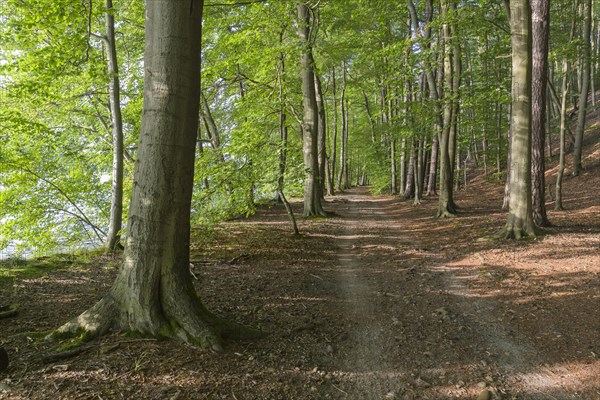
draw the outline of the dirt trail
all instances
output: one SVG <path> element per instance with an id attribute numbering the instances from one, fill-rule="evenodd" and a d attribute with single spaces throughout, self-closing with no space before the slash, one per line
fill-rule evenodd
<path id="1" fill-rule="evenodd" d="M 334 208 L 342 217 L 329 222 L 328 228 L 338 249 L 337 280 L 345 307 L 336 313 L 345 313 L 353 324 L 346 342 L 335 345 L 345 349 L 337 364 L 347 378 L 342 386 L 349 399 L 418 398 L 474 398 L 486 389 L 492 398 L 509 398 L 513 395 L 528 399 L 579 398 L 578 391 L 570 393 L 569 387 L 583 382 L 577 378 L 587 367 L 577 367 L 567 374 L 562 366 L 552 367 L 555 357 L 549 357 L 532 343 L 541 332 L 525 330 L 513 321 L 525 317 L 516 313 L 506 301 L 498 301 L 492 290 L 485 296 L 481 291 L 482 268 L 462 268 L 461 262 L 486 257 L 486 248 L 471 242 L 472 249 L 458 255 L 453 253 L 452 239 L 443 231 L 427 230 L 410 223 L 405 217 L 410 211 L 414 220 L 431 225 L 434 220 L 422 210 L 416 212 L 408 203 L 399 203 L 389 197 L 373 197 L 364 189 L 358 188 L 348 192 Z M 516 263 L 521 262 L 518 248 L 512 250 Z M 457 223 L 442 222 L 446 229 Z"/>
<path id="2" fill-rule="evenodd" d="M 329 219 L 299 220 L 302 236 L 292 237 L 283 206 L 263 207 L 254 217 L 222 224 L 209 235 L 200 231 L 193 237 L 192 258 L 196 262 L 194 283 L 206 306 L 220 315 L 270 332 L 264 339 L 248 342 L 226 341 L 224 353 L 218 354 L 169 341 L 139 340 L 115 334 L 98 339 L 85 354 L 55 363 L 42 363 L 40 356 L 51 350 L 47 344 L 34 341 L 27 332 L 49 330 L 95 303 L 110 286 L 116 274 L 117 261 L 100 259 L 74 269 L 63 269 L 35 278 L 26 278 L 0 286 L 0 299 L 21 305 L 18 318 L 0 321 L 0 344 L 8 350 L 12 366 L 0 375 L 0 399 L 110 399 L 347 400 L 474 400 L 486 389 L 493 400 L 600 399 L 600 317 L 600 226 L 597 198 L 589 195 L 589 187 L 600 187 L 600 178 L 589 170 L 583 181 L 567 177 L 566 188 L 573 198 L 570 211 L 549 213 L 555 225 L 548 236 L 535 241 L 478 241 L 501 227 L 507 215 L 498 209 L 503 187 L 481 181 L 455 194 L 462 211 L 457 219 L 435 220 L 436 200 L 427 198 L 419 208 L 390 196 L 371 196 L 365 188 L 357 188 L 327 200 L 326 208 L 337 215 Z"/>

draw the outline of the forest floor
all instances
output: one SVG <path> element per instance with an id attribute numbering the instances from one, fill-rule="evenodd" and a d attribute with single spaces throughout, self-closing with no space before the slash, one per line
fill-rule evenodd
<path id="1" fill-rule="evenodd" d="M 0 375 L 0 399 L 282 399 L 547 399 L 600 399 L 600 164 L 599 135 L 588 137 L 593 143 L 586 148 L 586 171 L 579 177 L 564 176 L 565 211 L 553 211 L 554 203 L 548 198 L 549 217 L 554 226 L 537 240 L 515 241 L 480 240 L 502 229 L 507 214 L 501 210 L 503 184 L 479 177 L 455 194 L 461 215 L 453 219 L 435 220 L 436 198 L 426 198 L 419 207 L 390 196 L 371 196 L 366 188 L 356 188 L 327 200 L 326 209 L 336 213 L 332 218 L 299 221 L 301 236 L 291 235 L 283 206 L 262 207 L 251 219 L 231 221 L 217 226 L 210 235 L 195 232 L 192 250 L 196 288 L 208 308 L 223 316 L 262 329 L 270 334 L 259 340 L 226 342 L 224 353 L 214 353 L 179 343 L 112 335 L 94 341 L 84 354 L 51 363 L 41 358 L 52 350 L 30 333 L 53 329 L 93 304 L 106 292 L 115 277 L 118 260 L 101 257 L 73 264 L 67 256 L 59 269 L 40 265 L 36 274 L 0 280 L 0 304 L 20 304 L 18 316 L 0 321 L 0 344 L 8 350 L 12 365 Z M 553 187 L 556 170 L 548 170 L 547 180 Z"/>

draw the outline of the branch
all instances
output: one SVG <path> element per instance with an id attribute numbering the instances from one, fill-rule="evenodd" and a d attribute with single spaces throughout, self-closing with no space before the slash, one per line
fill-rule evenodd
<path id="1" fill-rule="evenodd" d="M 208 3 L 204 4 L 204 7 L 226 7 L 231 6 L 235 7 L 254 4 L 261 3 L 265 3 L 269 0 L 252 0 L 250 1 L 245 1 L 229 3 Z"/>
<path id="2" fill-rule="evenodd" d="M 28 173 L 34 176 L 38 179 L 46 183 L 56 190 L 59 194 L 63 196 L 67 201 L 70 204 L 77 210 L 80 215 L 79 217 L 83 219 L 90 227 L 94 228 L 96 235 L 101 241 L 103 240 L 99 233 L 106 234 L 94 225 L 86 215 L 72 199 L 60 187 L 50 180 L 27 168 L 16 164 L 10 163 L 5 164 L 16 168 Z"/>

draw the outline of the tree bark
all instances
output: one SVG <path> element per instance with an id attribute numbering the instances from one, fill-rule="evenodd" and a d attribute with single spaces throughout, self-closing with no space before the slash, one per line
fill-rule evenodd
<path id="1" fill-rule="evenodd" d="M 311 24 L 310 10 L 307 4 L 298 2 L 298 34 L 302 44 L 301 67 L 303 102 L 304 113 L 302 122 L 304 166 L 305 171 L 304 190 L 304 206 L 303 217 L 309 217 L 318 215 L 322 216 L 326 215 L 322 207 L 319 187 L 320 183 L 318 149 L 318 133 L 319 129 L 318 110 L 315 88 L 314 61 L 312 54 L 312 46 L 310 34 Z"/>
<path id="2" fill-rule="evenodd" d="M 340 150 L 340 160 L 339 173 L 337 183 L 337 188 L 340 192 L 348 188 L 347 181 L 348 172 L 347 169 L 347 142 L 348 126 L 346 104 L 346 66 L 344 63 L 343 68 L 343 84 L 341 92 L 340 105 L 340 110 L 342 122 L 342 126 Z"/>
<path id="3" fill-rule="evenodd" d="M 105 38 L 109 79 L 109 99 L 111 119 L 113 150 L 111 201 L 109 225 L 106 241 L 106 246 L 108 250 L 115 250 L 121 246 L 120 241 L 120 234 L 122 227 L 123 201 L 123 182 L 124 168 L 123 163 L 124 149 L 123 128 L 121 111 L 120 90 L 120 82 L 115 37 L 115 26 L 113 5 L 111 0 L 106 0 L 106 11 L 105 18 L 106 34 Z"/>
<path id="4" fill-rule="evenodd" d="M 583 136 L 585 128 L 587 105 L 587 100 L 589 92 L 590 84 L 591 48 L 590 44 L 591 34 L 591 26 L 592 16 L 591 14 L 592 0 L 586 0 L 583 2 L 584 8 L 584 28 L 582 37 L 583 45 L 583 51 L 581 63 L 582 64 L 581 73 L 581 85 L 579 99 L 578 103 L 579 107 L 577 117 L 577 122 L 575 134 L 575 141 L 573 159 L 573 175 L 578 176 L 582 169 L 582 154 Z"/>
<path id="5" fill-rule="evenodd" d="M 511 124 L 512 129 L 511 140 L 511 153 L 509 211 L 506 225 L 498 235 L 503 238 L 518 239 L 537 236 L 533 220 L 531 188 L 531 93 L 532 65 L 531 48 L 532 44 L 531 33 L 531 11 L 529 0 L 510 0 L 510 16 L 512 59 L 512 86 L 511 93 L 512 101 Z"/>
<path id="6" fill-rule="evenodd" d="M 451 37 L 450 27 L 448 23 L 444 23 L 442 27 L 444 43 L 444 96 L 447 100 L 444 102 L 443 119 L 443 127 L 439 142 L 440 172 L 440 186 L 437 216 L 442 218 L 455 216 L 456 214 L 452 198 L 453 168 L 453 156 L 451 138 L 451 131 L 453 106 L 451 98 L 453 90 L 453 67 Z M 448 9 L 448 0 L 442 1 L 442 13 L 447 15 Z"/>
<path id="7" fill-rule="evenodd" d="M 331 67 L 332 85 L 332 107 L 333 119 L 332 123 L 333 129 L 333 133 L 331 151 L 330 171 L 328 183 L 328 195 L 333 196 L 335 193 L 335 187 L 334 183 L 336 175 L 336 168 L 337 146 L 337 138 L 338 134 L 337 125 L 337 98 L 336 85 L 335 68 Z"/>
<path id="8" fill-rule="evenodd" d="M 555 210 L 563 210 L 562 195 L 562 184 L 565 167 L 565 137 L 566 115 L 566 105 L 569 88 L 568 73 L 568 63 L 565 57 L 563 58 L 562 65 L 562 89 L 560 115 L 559 151 L 559 166 L 557 174 L 555 193 Z"/>
<path id="9" fill-rule="evenodd" d="M 178 339 L 194 345 L 212 346 L 214 350 L 221 350 L 221 336 L 236 331 L 238 327 L 224 322 L 205 309 L 195 291 L 189 272 L 190 214 L 199 105 L 202 1 L 193 0 L 174 2 L 164 0 L 147 2 L 145 17 L 146 26 L 144 100 L 138 159 L 135 169 L 124 262 L 114 283 L 108 294 L 94 306 L 49 335 L 49 339 L 75 335 L 88 339 L 112 330 L 137 332 L 144 335 Z"/>
<path id="10" fill-rule="evenodd" d="M 326 147 L 326 139 L 327 135 L 326 128 L 326 115 L 325 104 L 323 99 L 323 95 L 321 81 L 318 75 L 315 72 L 314 77 L 316 101 L 318 116 L 318 138 L 317 142 L 318 152 L 319 179 L 318 186 L 319 196 L 322 202 L 324 200 L 325 186 L 325 173 L 327 160 Z"/>
<path id="11" fill-rule="evenodd" d="M 287 147 L 288 137 L 287 116 L 285 112 L 285 100 L 283 86 L 283 75 L 285 71 L 285 57 L 283 53 L 280 53 L 279 80 L 279 99 L 280 103 L 279 118 L 279 133 L 280 137 L 279 158 L 279 172 L 277 188 L 277 200 L 280 202 L 285 204 L 284 187 L 284 183 L 287 160 Z M 280 35 L 280 42 L 283 42 L 283 31 Z"/>
<path id="12" fill-rule="evenodd" d="M 548 66 L 548 47 L 550 4 L 548 0 L 531 0 L 532 16 L 532 49 L 533 55 L 532 78 L 532 202 L 534 223 L 539 227 L 549 226 L 546 210 L 545 199 L 545 147 L 546 125 Z"/>

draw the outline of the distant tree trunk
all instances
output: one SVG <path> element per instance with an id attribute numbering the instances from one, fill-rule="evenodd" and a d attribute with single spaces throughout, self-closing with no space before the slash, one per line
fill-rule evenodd
<path id="1" fill-rule="evenodd" d="M 287 116 L 285 112 L 285 100 L 283 86 L 283 75 L 285 71 L 285 57 L 283 53 L 280 53 L 279 82 L 279 98 L 280 102 L 279 119 L 279 133 L 280 137 L 279 160 L 279 169 L 277 197 L 278 202 L 285 203 L 284 188 L 284 183 L 287 160 L 287 147 L 288 137 Z M 280 43 L 283 39 L 283 32 L 280 35 Z"/>
<path id="2" fill-rule="evenodd" d="M 541 227 L 549 225 L 546 211 L 545 198 L 545 146 L 546 124 L 546 99 L 548 75 L 548 45 L 550 0 L 531 0 L 532 16 L 532 50 L 533 56 L 532 79 L 532 202 L 534 223 Z"/>
<path id="3" fill-rule="evenodd" d="M 510 187 L 509 210 L 507 223 L 498 236 L 513 239 L 519 239 L 529 236 L 536 236 L 535 225 L 533 221 L 531 188 L 531 97 L 532 63 L 531 48 L 532 44 L 531 33 L 531 11 L 529 0 L 510 0 L 510 17 L 512 56 L 512 111 L 511 115 L 512 137 L 512 156 L 510 172 Z"/>
<path id="4" fill-rule="evenodd" d="M 120 234 L 122 227 L 123 201 L 123 182 L 124 168 L 123 164 L 124 150 L 123 128 L 121 111 L 120 90 L 120 82 L 115 37 L 115 26 L 113 5 L 111 0 L 106 0 L 106 11 L 105 18 L 106 34 L 105 38 L 109 79 L 109 99 L 111 119 L 113 150 L 112 180 L 111 195 L 111 203 L 109 225 L 106 241 L 106 246 L 108 250 L 115 250 L 121 246 L 120 241 Z"/>
<path id="5" fill-rule="evenodd" d="M 413 205 L 417 205 L 421 204 L 422 195 L 423 191 L 423 180 L 424 176 L 423 165 L 423 140 L 422 139 L 415 141 L 417 147 L 415 151 L 416 153 L 416 158 L 414 172 L 415 187 L 415 191 Z"/>
<path id="6" fill-rule="evenodd" d="M 400 181 L 399 185 L 400 191 L 399 195 L 403 197 L 406 183 L 406 140 L 404 137 L 401 139 L 400 156 L 400 169 L 399 173 L 400 177 Z"/>
<path id="7" fill-rule="evenodd" d="M 342 121 L 342 126 L 340 152 L 340 163 L 339 174 L 337 182 L 337 190 L 342 191 L 348 187 L 347 182 L 348 171 L 347 170 L 347 144 L 348 140 L 347 136 L 348 132 L 348 126 L 346 104 L 346 67 L 344 63 L 343 68 L 343 83 L 340 101 L 340 110 Z"/>
<path id="8" fill-rule="evenodd" d="M 415 172 L 415 164 L 416 162 L 414 146 L 414 140 L 410 139 L 409 161 L 407 174 L 406 185 L 404 192 L 403 198 L 406 200 L 413 198 L 415 194 L 415 178 L 414 180 Z"/>
<path id="9" fill-rule="evenodd" d="M 566 115 L 566 105 L 569 88 L 568 71 L 568 63 L 566 57 L 562 60 L 562 88 L 560 116 L 559 152 L 559 167 L 557 175 L 555 194 L 555 210 L 563 210 L 562 193 L 562 184 L 565 167 L 565 137 Z"/>
<path id="10" fill-rule="evenodd" d="M 391 140 L 390 147 L 391 169 L 391 194 L 394 195 L 398 194 L 398 190 L 397 183 L 398 185 L 397 172 L 397 165 L 396 161 L 397 157 L 396 152 L 396 148 L 397 144 L 395 138 Z"/>
<path id="11" fill-rule="evenodd" d="M 337 127 L 337 100 L 336 85 L 335 68 L 331 68 L 332 84 L 332 108 L 333 120 L 332 124 L 333 128 L 333 133 L 331 151 L 330 170 L 328 182 L 328 195 L 333 196 L 335 193 L 334 186 L 336 168 L 337 135 L 338 132 Z"/>
<path id="12" fill-rule="evenodd" d="M 151 1 L 146 3 L 145 22 L 146 26 L 144 100 L 138 159 L 135 169 L 124 262 L 110 291 L 94 306 L 49 335 L 49 339 L 71 335 L 87 340 L 110 331 L 131 331 L 139 334 L 181 340 L 194 345 L 211 346 L 216 351 L 221 350 L 221 335 L 234 333 L 239 327 L 224 322 L 206 310 L 196 293 L 189 273 L 190 214 L 194 172 L 194 161 L 199 109 L 201 31 L 202 1 Z"/>
<path id="13" fill-rule="evenodd" d="M 507 136 L 508 144 L 506 171 L 504 195 L 502 209 L 504 210 L 508 210 L 510 197 L 510 176 L 511 172 L 512 160 L 513 156 L 512 149 L 513 128 L 512 123 L 509 123 L 509 128 Z M 512 104 L 510 104 L 508 110 L 509 118 L 512 122 Z"/>
<path id="14" fill-rule="evenodd" d="M 324 201 L 325 187 L 325 176 L 327 159 L 326 148 L 326 139 L 327 135 L 326 128 L 326 115 L 325 104 L 323 99 L 323 95 L 321 81 L 317 74 L 315 72 L 314 78 L 317 109 L 318 111 L 318 144 L 317 142 L 318 150 L 319 179 L 318 186 L 318 194 L 322 201 Z"/>
<path id="15" fill-rule="evenodd" d="M 434 134 L 433 137 L 431 153 L 430 162 L 429 172 L 428 185 L 427 189 L 426 196 L 432 196 L 436 195 L 437 167 L 437 162 L 439 150 L 439 143 L 437 135 Z"/>
<path id="16" fill-rule="evenodd" d="M 299 23 L 298 34 L 302 43 L 303 52 L 301 58 L 302 72 L 301 70 L 302 80 L 303 103 L 304 113 L 302 126 L 303 134 L 303 148 L 305 173 L 304 194 L 304 210 L 303 215 L 306 217 L 318 215 L 324 216 L 326 215 L 322 207 L 319 186 L 318 133 L 318 109 L 315 90 L 314 65 L 314 60 L 312 56 L 312 45 L 310 37 L 311 21 L 309 7 L 304 3 L 298 3 L 298 17 Z"/>
<path id="17" fill-rule="evenodd" d="M 573 158 L 573 175 L 578 176 L 582 169 L 582 154 L 583 136 L 585 128 L 587 104 L 587 100 L 589 92 L 590 84 L 591 48 L 590 44 L 591 36 L 591 25 L 592 17 L 591 12 L 592 4 L 592 0 L 584 0 L 584 27 L 582 39 L 583 43 L 583 47 L 581 75 L 581 85 L 579 99 L 578 103 L 579 107 L 577 117 L 577 122 L 575 134 L 575 142 Z"/>
<path id="18" fill-rule="evenodd" d="M 451 35 L 449 23 L 443 23 L 442 28 L 444 39 L 444 96 L 449 98 L 444 104 L 443 119 L 443 127 L 440 138 L 439 157 L 440 155 L 440 181 L 439 202 L 437 214 L 438 217 L 449 217 L 457 215 L 452 199 L 453 179 L 453 143 L 451 143 L 451 132 L 453 105 L 450 99 L 453 89 L 453 71 Z M 448 13 L 448 0 L 442 0 L 442 14 Z"/>

